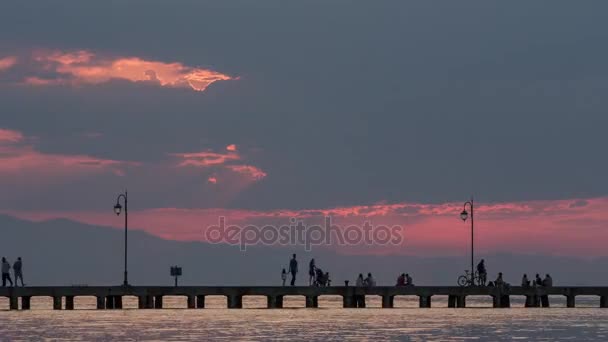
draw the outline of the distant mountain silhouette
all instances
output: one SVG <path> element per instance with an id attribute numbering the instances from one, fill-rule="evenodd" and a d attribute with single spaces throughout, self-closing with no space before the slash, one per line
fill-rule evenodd
<path id="1" fill-rule="evenodd" d="M 342 285 L 347 278 L 352 284 L 358 273 L 372 272 L 380 285 L 393 285 L 398 275 L 404 271 L 413 275 L 415 284 L 442 285 L 455 285 L 457 278 L 469 264 L 468 256 L 454 257 L 422 258 L 407 256 L 384 256 L 342 255 L 326 249 L 313 249 L 313 253 L 305 253 L 302 248 L 274 247 L 249 247 L 246 253 L 239 251 L 238 247 L 197 242 L 182 242 L 166 240 L 133 229 L 129 233 L 129 280 L 134 285 L 171 285 L 173 281 L 169 274 L 170 265 L 181 265 L 184 273 L 180 280 L 182 285 L 279 285 L 281 268 L 286 267 L 291 253 L 297 253 L 300 267 L 298 285 L 308 284 L 307 271 L 309 259 L 314 256 L 318 266 L 330 272 L 334 285 Z M 20 255 L 24 261 L 24 274 L 26 285 L 68 285 L 72 284 L 115 285 L 122 283 L 123 261 L 123 231 L 119 229 L 93 226 L 62 219 L 42 222 L 32 222 L 20 220 L 0 214 L 0 256 L 6 256 L 11 263 Z M 581 285 L 599 285 L 608 283 L 608 274 L 604 271 L 608 258 L 585 260 L 576 258 L 535 255 L 515 255 L 502 254 L 479 256 L 485 257 L 490 279 L 494 278 L 497 272 L 502 271 L 507 281 L 517 285 L 525 271 L 531 279 L 536 272 L 543 274 L 550 273 L 556 284 Z"/>

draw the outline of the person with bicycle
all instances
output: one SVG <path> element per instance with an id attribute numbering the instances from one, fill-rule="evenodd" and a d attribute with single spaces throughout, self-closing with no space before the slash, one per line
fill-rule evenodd
<path id="1" fill-rule="evenodd" d="M 479 279 L 479 284 L 480 286 L 484 286 L 486 285 L 487 275 L 487 271 L 486 271 L 484 259 L 481 259 L 481 260 L 477 266 L 477 270 Z"/>

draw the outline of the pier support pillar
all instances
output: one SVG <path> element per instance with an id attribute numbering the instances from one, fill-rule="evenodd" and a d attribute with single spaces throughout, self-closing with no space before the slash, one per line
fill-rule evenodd
<path id="1" fill-rule="evenodd" d="M 68 310 L 74 310 L 74 296 L 66 296 L 65 299 L 65 309 Z"/>
<path id="2" fill-rule="evenodd" d="M 526 295 L 526 300 L 525 307 L 539 307 L 540 305 L 540 301 L 539 296 L 535 295 L 528 295 L 527 297 Z"/>
<path id="3" fill-rule="evenodd" d="M 25 296 L 21 297 L 21 306 L 22 310 L 30 310 L 31 306 L 31 297 L 29 296 Z"/>
<path id="4" fill-rule="evenodd" d="M 96 297 L 97 301 L 97 309 L 102 310 L 106 308 L 105 302 L 105 298 L 102 296 L 98 296 Z"/>
<path id="5" fill-rule="evenodd" d="M 150 295 L 146 295 L 145 298 L 146 303 L 145 306 L 146 309 L 153 309 L 155 307 L 154 302 L 154 296 Z"/>
<path id="6" fill-rule="evenodd" d="M 187 308 L 190 309 L 194 309 L 195 307 L 195 299 L 196 299 L 194 295 L 188 295 L 187 298 Z"/>
<path id="7" fill-rule="evenodd" d="M 106 296 L 106 301 L 105 305 L 106 309 L 114 309 L 115 307 L 115 305 L 114 296 Z"/>
<path id="8" fill-rule="evenodd" d="M 394 306 L 394 296 L 388 295 L 383 295 L 382 298 L 382 308 L 393 308 Z"/>
<path id="9" fill-rule="evenodd" d="M 145 309 L 146 307 L 146 297 L 148 296 L 138 296 L 138 309 Z"/>
<path id="10" fill-rule="evenodd" d="M 318 308 L 318 296 L 306 296 L 306 308 Z"/>
<path id="11" fill-rule="evenodd" d="M 343 307 L 346 308 L 355 308 L 356 306 L 356 296 L 352 295 L 344 295 L 343 298 Z"/>
<path id="12" fill-rule="evenodd" d="M 493 307 L 496 308 L 500 308 L 501 306 L 501 297 L 500 295 L 497 295 L 493 296 Z"/>
<path id="13" fill-rule="evenodd" d="M 464 296 L 457 296 L 456 303 L 458 308 L 465 308 L 466 306 L 466 296 L 462 295 Z"/>
<path id="14" fill-rule="evenodd" d="M 283 306 L 283 296 L 279 295 L 277 296 L 273 296 L 269 295 L 268 297 L 267 295 L 267 308 L 282 308 Z"/>
<path id="15" fill-rule="evenodd" d="M 566 306 L 569 308 L 574 308 L 575 306 L 575 296 L 573 295 L 569 295 L 567 296 L 566 297 L 567 301 Z"/>
<path id="16" fill-rule="evenodd" d="M 163 296 L 161 295 L 156 295 L 154 299 L 154 308 L 157 309 L 162 309 L 163 307 Z"/>
<path id="17" fill-rule="evenodd" d="M 229 295 L 228 298 L 228 308 L 242 308 L 242 295 Z"/>
<path id="18" fill-rule="evenodd" d="M 114 296 L 114 308 L 117 309 L 122 309 L 123 307 L 123 305 L 122 296 Z"/>
<path id="19" fill-rule="evenodd" d="M 457 296 L 455 295 L 449 295 L 448 298 L 448 307 L 451 308 L 456 308 Z"/>
<path id="20" fill-rule="evenodd" d="M 544 295 L 540 296 L 540 298 L 542 307 L 550 307 L 550 304 L 548 295 Z"/>
<path id="21" fill-rule="evenodd" d="M 61 310 L 62 308 L 62 297 L 60 296 L 54 296 L 53 299 L 53 309 L 56 310 Z"/>
<path id="22" fill-rule="evenodd" d="M 366 296 L 364 295 L 356 295 L 355 298 L 355 302 L 356 308 L 365 308 L 366 306 Z"/>
<path id="23" fill-rule="evenodd" d="M 201 309 L 205 307 L 205 296 L 203 295 L 197 295 L 196 298 L 196 308 Z"/>
<path id="24" fill-rule="evenodd" d="M 510 308 L 510 296 L 508 295 L 502 295 L 501 302 L 501 307 L 504 308 Z"/>
<path id="25" fill-rule="evenodd" d="M 419 296 L 419 307 L 422 308 L 431 308 L 431 296 L 427 296 L 425 295 L 423 296 Z"/>
<path id="26" fill-rule="evenodd" d="M 608 296 L 606 296 L 602 295 L 601 297 L 600 295 L 600 308 L 608 308 Z"/>
<path id="27" fill-rule="evenodd" d="M 16 296 L 10 296 L 9 299 L 9 309 L 12 310 L 18 310 L 18 297 Z"/>

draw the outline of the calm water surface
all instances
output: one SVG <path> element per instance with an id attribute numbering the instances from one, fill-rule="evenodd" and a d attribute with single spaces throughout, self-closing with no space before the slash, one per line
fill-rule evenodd
<path id="1" fill-rule="evenodd" d="M 166 296 L 164 310 L 95 310 L 95 298 L 76 298 L 76 311 L 52 311 L 50 298 L 32 298 L 32 311 L 0 311 L 0 341 L 70 340 L 91 341 L 117 340 L 124 341 L 201 341 L 218 340 L 235 341 L 291 340 L 356 341 L 379 340 L 410 341 L 433 341 L 470 340 L 485 341 L 508 340 L 529 340 L 608 341 L 608 309 L 598 309 L 599 298 L 590 297 L 577 299 L 577 308 L 566 308 L 563 298 L 551 297 L 552 309 L 523 308 L 523 298 L 512 297 L 512 309 L 492 309 L 490 299 L 483 297 L 467 298 L 467 305 L 476 308 L 456 309 L 447 308 L 447 298 L 433 297 L 433 309 L 418 309 L 416 297 L 397 297 L 395 301 L 396 309 L 380 309 L 380 299 L 372 296 L 367 298 L 368 309 L 342 309 L 342 297 L 324 296 L 319 299 L 320 309 L 304 309 L 304 298 L 286 296 L 284 305 L 291 308 L 267 310 L 265 297 L 244 297 L 244 309 L 227 310 L 224 297 L 207 297 L 206 310 L 186 310 L 185 298 Z M 124 306 L 134 308 L 138 305 L 135 297 L 125 297 Z M 0 303 L 0 308 L 8 308 L 8 302 L 3 299 Z"/>

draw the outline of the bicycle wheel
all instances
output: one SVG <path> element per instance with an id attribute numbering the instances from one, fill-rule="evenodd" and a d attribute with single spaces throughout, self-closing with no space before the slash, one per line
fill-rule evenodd
<path id="1" fill-rule="evenodd" d="M 458 282 L 457 280 L 459 286 L 463 287 L 467 285 L 469 281 L 465 275 L 461 275 L 460 277 L 459 275 Z"/>

